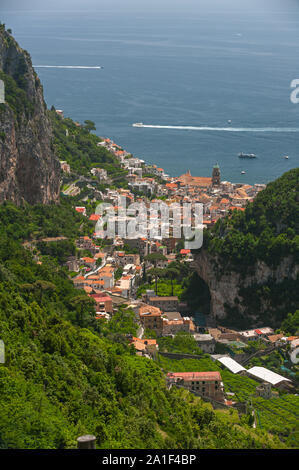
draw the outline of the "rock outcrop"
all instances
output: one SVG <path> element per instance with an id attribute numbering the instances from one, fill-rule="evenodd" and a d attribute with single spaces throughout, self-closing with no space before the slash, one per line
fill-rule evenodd
<path id="1" fill-rule="evenodd" d="M 8 199 L 19 205 L 25 201 L 31 204 L 58 202 L 59 198 L 60 174 L 60 164 L 54 153 L 52 142 L 52 133 L 43 96 L 43 90 L 40 82 L 33 68 L 29 54 L 20 48 L 11 35 L 5 31 L 4 25 L 0 25 L 0 78 L 5 84 L 5 103 L 0 105 L 0 203 Z"/>
<path id="2" fill-rule="evenodd" d="M 254 324 L 263 324 L 263 316 L 266 315 L 269 320 L 276 309 L 284 309 L 285 300 L 279 296 L 277 304 L 273 305 L 273 299 L 269 299 L 262 289 L 270 284 L 278 288 L 285 281 L 292 281 L 296 282 L 299 272 L 299 266 L 294 263 L 292 257 L 285 257 L 275 269 L 271 269 L 268 265 L 259 260 L 252 268 L 250 273 L 245 276 L 233 270 L 221 272 L 217 259 L 207 252 L 207 250 L 202 249 L 195 257 L 194 266 L 198 274 L 205 282 L 209 288 L 211 298 L 210 307 L 210 313 L 211 319 L 221 320 L 226 318 L 229 311 L 234 311 L 234 317 L 244 318 L 247 325 Z M 254 296 L 258 295 L 259 307 L 254 309 L 248 299 L 251 288 Z M 273 322 L 276 323 L 275 315 L 273 315 Z M 246 299 L 241 295 L 246 292 Z M 257 294 L 260 288 L 261 294 Z M 291 305 L 292 299 L 288 299 Z"/>

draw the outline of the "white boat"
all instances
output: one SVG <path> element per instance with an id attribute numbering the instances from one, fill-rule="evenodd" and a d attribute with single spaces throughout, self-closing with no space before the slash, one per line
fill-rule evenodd
<path id="1" fill-rule="evenodd" d="M 288 159 L 290 157 L 288 156 L 284 156 L 284 159 Z"/>
<path id="2" fill-rule="evenodd" d="M 232 120 L 228 120 L 228 123 L 231 124 L 232 122 Z"/>
<path id="3" fill-rule="evenodd" d="M 136 127 L 143 127 L 143 123 L 141 122 L 137 123 L 135 123 L 131 126 Z"/>
<path id="4" fill-rule="evenodd" d="M 241 171 L 241 174 L 245 174 L 246 172 L 245 171 Z"/>

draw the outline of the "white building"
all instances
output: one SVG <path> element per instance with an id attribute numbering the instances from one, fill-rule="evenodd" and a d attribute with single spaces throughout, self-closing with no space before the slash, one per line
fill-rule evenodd
<path id="1" fill-rule="evenodd" d="M 232 373 L 237 374 L 243 371 L 246 371 L 246 369 L 236 361 L 233 359 L 227 356 L 223 356 L 223 357 L 217 359 L 219 362 L 232 372 Z"/>

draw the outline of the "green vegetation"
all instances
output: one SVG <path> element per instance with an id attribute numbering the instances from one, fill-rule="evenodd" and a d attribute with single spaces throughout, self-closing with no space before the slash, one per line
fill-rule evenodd
<path id="1" fill-rule="evenodd" d="M 49 116 L 52 124 L 54 136 L 54 146 L 57 154 L 60 160 L 65 161 L 71 166 L 71 172 L 91 178 L 90 170 L 95 167 L 105 169 L 112 180 L 111 186 L 127 188 L 127 181 L 125 177 L 128 171 L 122 169 L 115 156 L 105 148 L 101 146 L 96 145 L 102 139 L 90 132 L 94 127 L 92 121 L 85 121 L 85 126 L 78 125 L 70 118 L 63 118 L 56 113 L 55 108 L 52 108 L 49 112 Z M 94 182 L 99 186 L 94 176 Z M 101 185 L 103 190 L 106 186 Z M 81 194 L 81 198 L 84 196 Z"/>
<path id="2" fill-rule="evenodd" d="M 158 339 L 159 351 L 164 352 L 179 353 L 199 355 L 203 354 L 202 350 L 198 347 L 196 342 L 193 336 L 188 333 L 184 332 L 180 332 L 174 337 L 161 337 Z"/>
<path id="3" fill-rule="evenodd" d="M 171 282 L 167 280 L 160 280 L 162 281 L 157 281 L 157 286 L 155 282 L 143 284 L 138 288 L 137 293 L 137 297 L 141 297 L 142 293 L 145 293 L 147 289 L 151 290 L 155 290 L 158 296 L 170 296 L 172 295 L 177 296 L 180 298 L 183 291 L 182 285 L 175 282 L 174 281 L 172 286 Z"/>
<path id="4" fill-rule="evenodd" d="M 292 315 L 290 312 L 287 317 L 284 321 L 283 321 L 281 325 L 281 329 L 286 333 L 290 335 L 298 335 L 299 333 L 299 310 L 295 310 L 297 311 Z"/>
<path id="5" fill-rule="evenodd" d="M 5 100 L 7 104 L 12 110 L 16 118 L 16 122 L 18 123 L 20 118 L 24 115 L 28 119 L 33 115 L 34 105 L 29 99 L 26 92 L 20 85 L 16 79 L 0 70 L 0 79 L 4 81 L 5 87 Z M 6 106 L 5 104 L 0 104 L 0 117 Z"/>
<path id="6" fill-rule="evenodd" d="M 299 169 L 297 168 L 286 173 L 275 181 L 268 184 L 266 189 L 260 192 L 252 203 L 248 204 L 245 211 L 234 211 L 225 218 L 218 221 L 211 230 L 205 231 L 204 240 L 204 249 L 208 251 L 214 262 L 215 275 L 219 279 L 222 275 L 236 272 L 243 279 L 255 273 L 258 262 L 263 262 L 273 271 L 286 259 L 288 262 L 288 272 L 296 272 L 295 266 L 299 264 Z M 259 318 L 265 323 L 269 322 L 273 325 L 280 325 L 285 316 L 286 312 L 294 312 L 299 307 L 299 276 L 295 277 L 287 274 L 274 277 L 262 282 L 243 285 L 241 281 L 239 288 L 239 295 L 242 299 L 239 304 L 225 306 L 227 314 L 225 324 L 240 328 L 249 327 L 252 315 Z"/>
<path id="7" fill-rule="evenodd" d="M 38 251 L 39 249 L 42 255 L 50 256 L 53 258 L 57 259 L 59 264 L 64 264 L 69 256 L 74 256 L 76 252 L 76 248 L 74 242 L 69 240 L 62 240 L 60 241 L 47 243 L 45 242 L 39 242 L 37 245 Z"/>
<path id="8" fill-rule="evenodd" d="M 278 397 L 274 397 L 268 400 L 255 396 L 256 388 L 259 383 L 248 377 L 232 373 L 211 360 L 208 356 L 204 355 L 202 359 L 187 359 L 175 360 L 158 355 L 158 364 L 166 371 L 179 372 L 186 371 L 220 371 L 224 385 L 225 392 L 235 393 L 231 400 L 244 403 L 252 404 L 257 416 L 257 429 L 265 431 L 278 438 L 288 447 L 293 447 L 298 448 L 299 442 L 298 417 L 298 412 L 299 396 L 283 394 Z"/>
<path id="9" fill-rule="evenodd" d="M 272 398 L 268 400 L 259 397 L 253 398 L 253 406 L 256 412 L 257 418 L 257 428 L 265 430 L 273 435 L 279 435 L 281 440 L 283 440 L 288 447 L 298 447 L 299 438 L 298 417 L 298 397 L 291 395 L 285 395 L 278 398 Z"/>
<path id="10" fill-rule="evenodd" d="M 160 253 L 153 253 L 145 257 L 145 260 L 153 263 L 155 267 L 147 271 L 137 292 L 137 297 L 140 297 L 147 289 L 151 289 L 155 290 L 156 294 L 162 296 L 177 296 L 181 299 L 190 302 L 189 308 L 193 302 L 188 294 L 191 279 L 193 275 L 193 271 L 191 271 L 188 263 L 177 260 L 168 264 L 166 269 L 157 268 L 158 261 L 165 261 L 166 257 Z M 152 282 L 153 278 L 155 282 Z"/>
<path id="11" fill-rule="evenodd" d="M 87 218 L 76 212 L 67 198 L 61 200 L 61 205 L 38 205 L 34 206 L 24 205 L 21 209 L 8 202 L 3 203 L 0 207 L 0 236 L 6 236 L 12 240 L 28 241 L 40 239 L 46 237 L 53 237 L 64 236 L 73 240 L 82 235 L 87 235 L 93 233 L 93 223 L 88 221 Z"/>
<path id="12" fill-rule="evenodd" d="M 233 269 L 245 274 L 257 260 L 261 260 L 273 268 L 277 267 L 283 258 L 287 256 L 292 256 L 294 263 L 299 263 L 299 189 L 298 185 L 299 175 L 299 169 L 295 169 L 286 173 L 275 181 L 268 184 L 266 189 L 258 194 L 253 203 L 249 204 L 244 211 L 235 211 L 224 219 L 219 220 L 209 235 L 205 237 L 205 244 L 210 252 L 218 256 L 226 271 Z"/>
<path id="13" fill-rule="evenodd" d="M 220 448 L 224 447 L 249 448 L 278 447 L 282 445 L 264 433 L 249 433 L 245 425 L 231 423 L 216 414 L 204 404 L 184 390 L 167 390 L 162 372 L 158 364 L 151 360 L 136 356 L 127 339 L 128 334 L 136 335 L 137 327 L 134 312 L 121 307 L 110 322 L 95 319 L 93 303 L 89 297 L 74 288 L 65 271 L 51 262 L 51 258 L 44 257 L 41 265 L 34 262 L 29 251 L 24 249 L 20 242 L 35 229 L 36 219 L 39 213 L 38 209 L 26 207 L 24 211 L 26 224 L 20 225 L 19 216 L 22 211 L 7 203 L 1 207 L 0 272 L 0 331 L 6 347 L 6 363 L 0 365 L 0 438 L 2 447 L 15 448 L 75 448 L 78 435 L 91 432 L 97 436 L 97 445 L 102 448 Z M 39 231 L 47 235 L 55 218 L 65 207 L 50 206 L 46 208 L 48 218 L 40 220 Z M 69 227 L 61 222 L 56 225 L 58 232 L 68 233 Z M 42 222 L 51 224 L 47 229 L 43 228 Z M 32 226 L 28 227 L 30 219 Z"/>

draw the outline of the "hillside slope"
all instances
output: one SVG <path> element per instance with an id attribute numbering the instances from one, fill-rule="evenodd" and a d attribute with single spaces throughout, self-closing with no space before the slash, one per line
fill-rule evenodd
<path id="1" fill-rule="evenodd" d="M 86 294 L 75 289 L 65 270 L 46 257 L 42 258 L 42 264 L 36 263 L 29 252 L 23 248 L 21 243 L 28 232 L 27 220 L 36 220 L 39 210 L 26 208 L 26 226 L 20 224 L 23 210 L 6 203 L 1 207 L 0 268 L 0 336 L 5 344 L 6 354 L 5 363 L 0 365 L 0 448 L 76 448 L 76 439 L 80 434 L 93 433 L 97 438 L 97 445 L 102 448 L 254 448 L 285 447 L 275 438 L 271 438 L 268 434 L 248 428 L 245 421 L 224 421 L 208 406 L 185 391 L 166 388 L 165 379 L 159 365 L 150 359 L 136 356 L 126 337 L 128 333 L 135 334 L 137 329 L 132 310 L 120 308 L 109 323 L 94 319 L 94 307 Z M 48 231 L 53 226 L 58 234 L 64 234 L 68 229 L 59 213 L 59 206 L 48 206 L 47 221 Z M 12 233 L 19 234 L 12 240 Z"/>
<path id="2" fill-rule="evenodd" d="M 205 232 L 203 248 L 194 254 L 198 273 L 208 286 L 211 297 L 210 315 L 234 326 L 247 327 L 251 324 L 260 324 L 268 323 L 279 325 L 289 312 L 293 312 L 298 308 L 299 298 L 299 168 L 286 173 L 275 181 L 269 184 L 244 211 L 234 211 L 233 214 L 219 221 L 210 233 Z"/>

